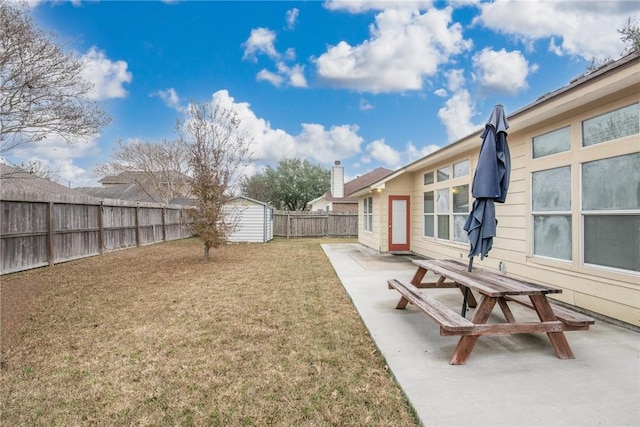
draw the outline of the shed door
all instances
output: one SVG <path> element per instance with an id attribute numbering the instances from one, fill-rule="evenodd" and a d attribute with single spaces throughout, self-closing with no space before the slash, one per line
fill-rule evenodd
<path id="1" fill-rule="evenodd" d="M 409 214 L 410 196 L 389 196 L 389 251 L 410 251 L 409 230 Z"/>

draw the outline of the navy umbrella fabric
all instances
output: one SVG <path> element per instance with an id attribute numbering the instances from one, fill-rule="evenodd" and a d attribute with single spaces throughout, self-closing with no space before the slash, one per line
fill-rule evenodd
<path id="1" fill-rule="evenodd" d="M 468 271 L 472 271 L 473 257 L 479 254 L 482 260 L 491 249 L 496 232 L 497 221 L 495 214 L 495 202 L 505 203 L 510 180 L 511 162 L 507 138 L 508 122 L 502 105 L 496 105 L 493 110 L 481 136 L 482 144 L 472 184 L 472 193 L 474 200 L 472 210 L 463 228 L 467 232 L 470 246 Z M 467 291 L 465 295 L 463 306 L 463 317 L 466 310 Z"/>

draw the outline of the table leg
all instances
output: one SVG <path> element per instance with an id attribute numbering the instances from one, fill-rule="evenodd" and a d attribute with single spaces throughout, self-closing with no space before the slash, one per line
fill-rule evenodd
<path id="1" fill-rule="evenodd" d="M 548 332 L 547 334 L 551 342 L 557 357 L 561 359 L 576 359 L 563 332 Z M 530 295 L 531 301 L 541 321 L 555 321 L 557 319 L 549 302 L 545 295 Z"/>
<path id="2" fill-rule="evenodd" d="M 467 295 L 467 305 L 472 308 L 478 307 L 477 306 L 477 302 L 473 294 L 469 288 Z M 460 290 L 464 297 L 464 295 L 466 287 L 457 283 L 456 284 Z"/>
<path id="3" fill-rule="evenodd" d="M 461 337 L 459 341 L 452 357 L 449 363 L 453 365 L 465 365 L 480 336 L 478 335 L 466 335 Z M 494 308 L 497 298 L 482 295 L 481 300 L 474 314 L 472 321 L 475 324 L 485 324 Z"/>
<path id="4" fill-rule="evenodd" d="M 421 267 L 419 267 L 413 277 L 410 283 L 414 285 L 414 286 L 419 287 L 419 286 L 422 281 L 422 280 L 427 272 L 427 270 Z"/>

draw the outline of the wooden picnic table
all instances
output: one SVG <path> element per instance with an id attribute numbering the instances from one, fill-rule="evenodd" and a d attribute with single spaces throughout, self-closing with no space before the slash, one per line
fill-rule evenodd
<path id="1" fill-rule="evenodd" d="M 401 297 L 396 308 L 401 309 L 412 303 L 440 325 L 440 334 L 444 336 L 457 335 L 461 336 L 450 362 L 453 365 L 466 364 L 480 336 L 485 335 L 500 335 L 543 332 L 547 334 L 558 358 L 563 359 L 571 359 L 575 357 L 564 334 L 565 331 L 587 330 L 594 320 L 589 317 L 550 302 L 546 295 L 563 292 L 562 290 L 544 285 L 517 279 L 480 267 L 474 267 L 472 272 L 467 272 L 467 264 L 454 260 L 414 260 L 413 262 L 418 268 L 410 283 L 394 279 L 387 280 L 389 288 L 399 290 Z M 435 288 L 458 288 L 464 293 L 468 288 L 468 305 L 475 308 L 472 320 L 467 319 L 420 290 Z M 512 301 L 536 311 L 539 322 L 523 322 L 517 321 L 509 306 Z M 500 308 L 506 320 L 501 323 L 487 323 L 496 303 Z M 439 277 L 433 282 L 423 282 L 428 271 Z M 473 291 L 480 295 L 480 301 L 476 301 Z"/>

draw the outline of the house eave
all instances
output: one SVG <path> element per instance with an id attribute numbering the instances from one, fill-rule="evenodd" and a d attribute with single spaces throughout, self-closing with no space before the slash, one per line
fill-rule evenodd
<path id="1" fill-rule="evenodd" d="M 532 103 L 508 115 L 509 126 L 509 134 L 524 130 L 572 111 L 582 108 L 588 108 L 589 104 L 617 95 L 640 91 L 640 53 L 636 52 L 617 61 L 606 65 L 592 73 L 575 79 L 568 85 L 540 97 Z M 360 197 L 369 194 L 382 185 L 406 173 L 417 171 L 455 156 L 480 147 L 482 127 L 458 141 L 442 147 L 438 150 L 395 171 L 391 174 L 349 195 L 353 197 Z"/>

